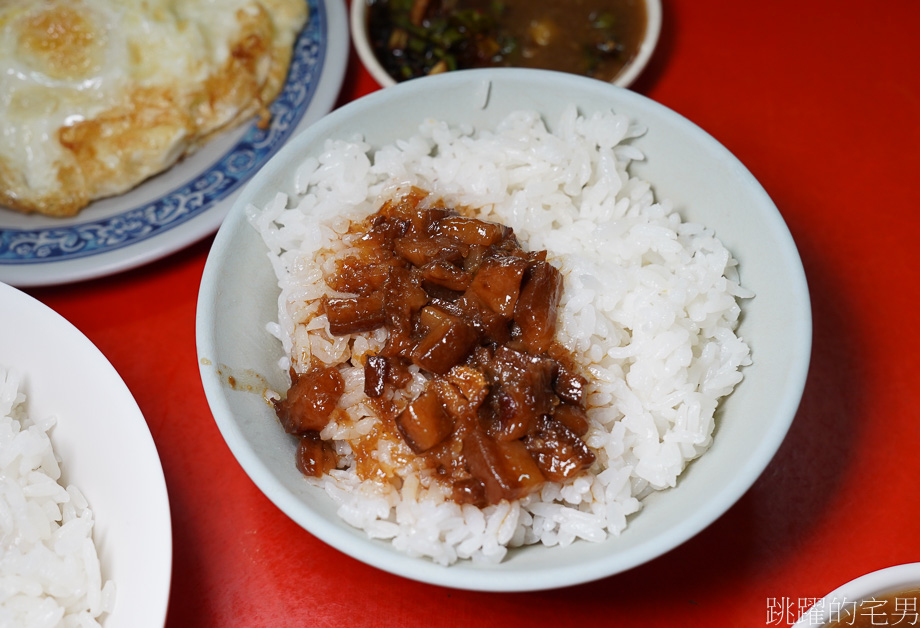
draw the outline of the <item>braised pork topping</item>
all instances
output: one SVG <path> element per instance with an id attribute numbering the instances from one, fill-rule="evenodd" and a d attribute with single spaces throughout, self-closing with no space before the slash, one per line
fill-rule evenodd
<path id="1" fill-rule="evenodd" d="M 525 496 L 547 480 L 562 481 L 580 474 L 594 462 L 594 456 L 582 439 L 589 428 L 584 404 L 586 383 L 568 352 L 555 341 L 557 309 L 562 292 L 562 276 L 546 259 L 546 252 L 525 252 L 510 227 L 467 217 L 428 199 L 425 191 L 413 189 L 410 194 L 386 203 L 363 226 L 353 254 L 337 262 L 336 272 L 325 280 L 333 290 L 353 296 L 326 298 L 323 305 L 332 335 L 344 335 L 386 328 L 388 340 L 378 354 L 364 356 L 364 391 L 383 421 L 384 429 L 396 434 L 451 486 L 454 501 L 482 506 Z M 301 437 L 297 466 L 309 476 L 329 471 L 331 449 L 318 438 L 345 387 L 335 367 L 324 367 L 294 377 L 287 398 L 274 404 L 286 431 Z M 429 377 L 426 389 L 407 405 L 398 405 L 388 391 L 401 389 L 410 381 L 409 366 L 414 365 Z"/>

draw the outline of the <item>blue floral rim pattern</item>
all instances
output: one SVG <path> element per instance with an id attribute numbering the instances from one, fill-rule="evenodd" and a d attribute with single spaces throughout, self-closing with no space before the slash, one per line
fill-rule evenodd
<path id="1" fill-rule="evenodd" d="M 239 142 L 211 167 L 189 182 L 152 202 L 97 221 L 57 228 L 0 230 L 0 264 L 37 264 L 86 257 L 122 248 L 150 238 L 184 223 L 204 213 L 239 188 L 278 151 L 293 133 L 306 112 L 317 87 L 326 53 L 327 23 L 323 1 L 308 0 L 310 18 L 296 41 L 287 80 L 281 92 L 269 108 L 272 115 L 270 127 L 260 130 L 254 122 Z"/>

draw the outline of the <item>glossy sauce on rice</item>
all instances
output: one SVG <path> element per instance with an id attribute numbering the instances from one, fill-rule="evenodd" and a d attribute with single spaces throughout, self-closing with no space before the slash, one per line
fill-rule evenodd
<path id="1" fill-rule="evenodd" d="M 383 438 L 400 439 L 450 488 L 452 501 L 481 507 L 521 498 L 539 489 L 545 480 L 564 482 L 588 469 L 596 458 L 581 438 L 589 427 L 584 405 L 587 380 L 579 374 L 574 357 L 555 340 L 558 305 L 564 288 L 560 272 L 546 260 L 547 251 L 525 252 L 509 227 L 467 216 L 414 187 L 401 196 L 388 201 L 353 232 L 355 253 L 337 261 L 335 274 L 323 278 L 332 290 L 352 296 L 326 297 L 318 314 L 326 317 L 330 335 L 342 336 L 384 328 L 388 339 L 380 352 L 352 356 L 352 364 L 363 363 L 364 393 L 380 420 L 378 431 L 349 444 L 356 455 L 355 467 L 361 477 L 381 474 L 372 457 L 360 454 Z M 284 399 L 273 402 L 284 429 L 300 438 L 296 461 L 303 474 L 318 477 L 338 464 L 330 442 L 320 437 L 344 391 L 344 381 L 336 365 L 312 365 L 305 374 L 292 369 L 292 384 Z M 408 403 L 393 394 L 411 381 L 407 368 L 414 364 L 428 380 L 426 388 Z"/>
<path id="2" fill-rule="evenodd" d="M 510 547 L 529 544 L 566 545 L 579 538 L 595 542 L 622 531 L 649 493 L 674 486 L 689 461 L 705 452 L 711 442 L 717 404 L 742 378 L 741 368 L 751 362 L 749 348 L 735 333 L 740 311 L 739 299 L 753 296 L 739 285 L 734 258 L 705 226 L 684 222 L 666 201 L 655 200 L 650 183 L 628 176 L 628 162 L 645 157 L 629 142 L 644 130 L 612 111 L 583 116 L 572 106 L 551 127 L 533 111 L 513 112 L 493 129 L 473 129 L 431 120 L 422 124 L 417 135 L 374 150 L 362 141 L 327 141 L 324 152 L 305 161 L 297 173 L 298 198 L 280 195 L 265 208 L 251 208 L 251 219 L 268 246 L 281 290 L 278 321 L 268 325 L 286 354 L 279 367 L 301 373 L 318 364 L 336 365 L 344 386 L 331 419 L 319 434 L 335 454 L 336 467 L 320 478 L 306 478 L 328 492 L 344 520 L 407 553 L 447 564 L 463 559 L 499 562 Z M 509 225 L 529 250 L 544 250 L 565 281 L 557 323 L 557 341 L 569 351 L 588 380 L 585 401 L 589 426 L 583 439 L 596 458 L 587 473 L 561 482 L 549 482 L 520 499 L 480 507 L 455 503 L 430 469 L 414 462 L 411 449 L 397 439 L 376 440 L 370 449 L 356 451 L 351 445 L 379 429 L 380 419 L 365 394 L 363 356 L 381 351 L 388 340 L 382 329 L 340 336 L 331 333 L 322 303 L 338 296 L 324 281 L 355 248 L 354 225 L 412 186 L 427 190 L 452 206 L 476 208 L 477 218 Z M 428 378 L 414 365 L 408 366 L 406 386 L 393 393 L 406 405 L 423 392 Z M 370 457 L 391 481 L 362 477 L 357 465 Z"/>

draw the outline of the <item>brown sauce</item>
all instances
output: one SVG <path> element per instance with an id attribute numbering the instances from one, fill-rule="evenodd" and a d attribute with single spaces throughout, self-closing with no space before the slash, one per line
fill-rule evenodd
<path id="1" fill-rule="evenodd" d="M 857 604 L 847 604 L 839 609 L 831 609 L 831 623 L 826 624 L 826 628 L 871 628 L 881 626 L 916 626 L 920 624 L 920 587 L 899 592 L 875 597 L 864 600 Z"/>
<path id="2" fill-rule="evenodd" d="M 382 422 L 375 433 L 352 446 L 360 477 L 387 477 L 388 471 L 376 465 L 372 454 L 378 438 L 400 438 L 451 490 L 454 501 L 482 506 L 520 498 L 538 489 L 546 481 L 565 481 L 585 471 L 596 459 L 582 439 L 588 428 L 585 401 L 586 379 L 580 375 L 573 357 L 555 341 L 557 310 L 563 287 L 561 273 L 546 261 L 546 251 L 528 252 L 521 247 L 510 227 L 467 217 L 430 199 L 425 191 L 415 189 L 404 197 L 387 203 L 362 226 L 355 254 L 337 262 L 337 270 L 325 280 L 335 291 L 354 295 L 327 299 L 323 302 L 331 333 L 341 336 L 386 327 L 387 341 L 377 355 L 364 355 L 364 391 Z M 317 437 L 330 418 L 343 391 L 343 380 L 335 367 L 319 367 L 302 374 L 292 373 L 292 384 L 285 399 L 274 404 L 285 431 L 301 437 L 296 466 L 307 475 L 320 476 L 336 466 L 330 444 Z M 413 365 L 428 377 L 427 387 L 407 405 L 393 402 L 393 392 L 402 390 L 410 380 L 409 369 Z"/>
<path id="3" fill-rule="evenodd" d="M 547 69 L 585 75 L 607 81 L 613 80 L 638 53 L 646 29 L 647 17 L 644 1 L 639 0 L 375 0 L 368 5 L 368 31 L 372 49 L 388 73 L 398 81 L 456 69 L 486 67 L 519 67 Z"/>

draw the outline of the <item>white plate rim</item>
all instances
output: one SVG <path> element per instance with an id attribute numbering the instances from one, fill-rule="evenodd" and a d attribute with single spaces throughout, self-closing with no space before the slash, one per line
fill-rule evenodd
<path id="1" fill-rule="evenodd" d="M 0 209 L 0 281 L 19 287 L 57 285 L 102 277 L 135 268 L 170 255 L 216 232 L 246 182 L 292 137 L 333 109 L 343 83 L 348 59 L 349 36 L 344 4 L 333 0 L 307 0 L 311 17 L 297 41 L 288 81 L 271 108 L 272 124 L 265 132 L 258 129 L 254 122 L 215 140 L 182 163 L 144 183 L 123 196 L 98 202 L 107 208 L 93 213 L 91 206 L 72 219 L 53 219 Z M 149 191 L 160 188 L 169 185 L 163 193 Z M 120 204 L 121 198 L 134 199 Z"/>

